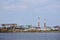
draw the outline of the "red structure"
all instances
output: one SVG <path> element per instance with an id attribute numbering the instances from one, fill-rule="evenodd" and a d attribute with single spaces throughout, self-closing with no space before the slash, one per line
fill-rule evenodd
<path id="1" fill-rule="evenodd" d="M 38 28 L 40 28 L 40 17 L 38 17 Z"/>
<path id="2" fill-rule="evenodd" d="M 46 19 L 44 19 L 44 28 L 46 31 Z"/>

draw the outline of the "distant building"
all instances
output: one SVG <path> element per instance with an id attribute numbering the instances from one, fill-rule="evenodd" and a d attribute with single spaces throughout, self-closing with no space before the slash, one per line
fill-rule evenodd
<path id="1" fill-rule="evenodd" d="M 32 28 L 32 25 L 26 25 L 25 27 L 29 29 L 30 28 Z"/>
<path id="2" fill-rule="evenodd" d="M 1 24 L 2 27 L 5 27 L 8 28 L 6 27 L 13 28 L 17 27 L 17 24 Z"/>
<path id="3" fill-rule="evenodd" d="M 26 28 L 22 25 L 18 26 L 14 29 L 21 29 L 22 30 Z"/>
<path id="4" fill-rule="evenodd" d="M 16 24 L 1 24 L 1 26 L 6 27 L 11 27 L 12 26 L 16 27 L 18 25 Z"/>
<path id="5" fill-rule="evenodd" d="M 60 30 L 60 26 L 56 25 L 58 26 L 54 26 L 54 30 Z"/>
<path id="6" fill-rule="evenodd" d="M 1 26 L 2 26 L 4 30 L 12 30 L 14 33 L 16 26 L 17 28 L 17 24 L 1 24 Z"/>

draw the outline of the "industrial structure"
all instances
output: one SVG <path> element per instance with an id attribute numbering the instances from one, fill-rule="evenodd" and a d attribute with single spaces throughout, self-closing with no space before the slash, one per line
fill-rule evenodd
<path id="1" fill-rule="evenodd" d="M 41 29 L 40 24 L 40 17 L 38 17 L 38 28 Z"/>
<path id="2" fill-rule="evenodd" d="M 41 28 L 40 23 L 40 17 L 38 17 L 38 19 L 37 26 L 28 25 L 24 26 L 25 25 L 19 25 L 19 26 L 16 24 L 1 24 L 2 28 L 0 28 L 0 32 L 26 32 L 24 31 L 28 32 L 26 31 L 31 32 L 35 32 L 46 31 L 50 31 L 51 29 L 51 27 L 47 27 L 46 24 L 46 19 L 44 19 L 44 28 Z M 55 29 L 53 30 L 60 30 L 60 26 L 54 26 Z"/>
<path id="3" fill-rule="evenodd" d="M 46 19 L 44 19 L 44 30 L 47 30 L 46 25 Z"/>

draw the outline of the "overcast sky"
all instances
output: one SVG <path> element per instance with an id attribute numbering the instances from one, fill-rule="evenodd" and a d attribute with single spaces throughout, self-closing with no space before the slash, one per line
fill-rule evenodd
<path id="1" fill-rule="evenodd" d="M 44 24 L 44 19 L 46 19 L 46 22 L 47 26 L 51 26 L 60 25 L 60 0 L 0 0 L 0 24 L 7 23 L 5 24 L 10 23 L 16 23 L 20 25 L 24 25 L 29 24 L 36 25 L 37 27 L 38 17 L 40 17 L 40 22 L 41 28 Z"/>

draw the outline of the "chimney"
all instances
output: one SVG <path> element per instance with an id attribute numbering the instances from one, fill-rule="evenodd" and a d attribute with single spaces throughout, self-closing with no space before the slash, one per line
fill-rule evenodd
<path id="1" fill-rule="evenodd" d="M 46 19 L 44 19 L 44 30 L 46 30 Z"/>
<path id="2" fill-rule="evenodd" d="M 40 28 L 40 17 L 38 17 L 38 28 Z"/>

